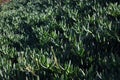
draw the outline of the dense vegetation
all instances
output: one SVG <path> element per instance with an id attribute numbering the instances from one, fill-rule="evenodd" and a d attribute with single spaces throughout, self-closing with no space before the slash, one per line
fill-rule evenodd
<path id="1" fill-rule="evenodd" d="M 0 80 L 120 80 L 120 49 L 119 51 L 120 45 L 120 4 L 119 0 L 13 0 L 10 2 L 0 6 L 0 12 Z"/>

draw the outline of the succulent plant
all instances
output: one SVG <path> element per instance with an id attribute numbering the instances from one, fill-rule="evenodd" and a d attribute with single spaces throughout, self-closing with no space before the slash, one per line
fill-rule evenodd
<path id="1" fill-rule="evenodd" d="M 120 62 L 119 64 L 120 58 L 120 27 L 120 6 L 119 1 L 115 0 L 104 1 L 98 0 L 91 1 L 89 0 L 13 0 L 5 5 L 0 6 L 0 61 L 1 59 L 0 66 L 0 80 L 107 80 L 119 80 L 120 68 L 119 70 Z"/>

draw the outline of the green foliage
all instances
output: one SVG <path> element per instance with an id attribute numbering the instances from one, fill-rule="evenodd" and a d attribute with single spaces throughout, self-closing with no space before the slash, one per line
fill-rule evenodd
<path id="1" fill-rule="evenodd" d="M 0 66 L 0 80 L 119 80 L 120 78 L 119 73 L 120 75 L 120 62 L 119 64 L 120 58 L 120 27 L 120 6 L 119 1 L 115 0 L 96 0 L 92 1 L 88 0 L 13 0 L 8 3 L 1 6 L 0 13 L 0 61 L 1 59 Z"/>

